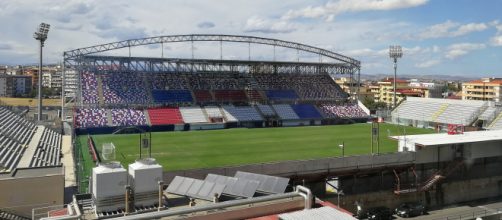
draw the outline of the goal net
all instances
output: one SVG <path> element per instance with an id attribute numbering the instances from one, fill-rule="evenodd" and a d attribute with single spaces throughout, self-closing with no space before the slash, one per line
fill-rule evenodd
<path id="1" fill-rule="evenodd" d="M 113 143 L 104 143 L 102 146 L 102 157 L 103 159 L 108 161 L 111 160 L 115 160 L 115 147 Z"/>

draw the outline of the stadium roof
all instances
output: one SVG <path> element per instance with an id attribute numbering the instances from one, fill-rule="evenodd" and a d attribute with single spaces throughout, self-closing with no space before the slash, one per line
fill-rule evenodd
<path id="1" fill-rule="evenodd" d="M 494 141 L 502 140 L 502 132 L 499 130 L 493 130 L 491 131 L 482 131 L 464 132 L 463 134 L 451 135 L 446 133 L 434 134 L 413 135 L 401 136 L 392 136 L 389 138 L 396 140 L 410 142 L 416 145 L 424 146 L 431 146 L 452 144 L 469 143 L 481 142 Z"/>
<path id="2" fill-rule="evenodd" d="M 338 210 L 334 208 L 325 206 L 320 208 L 304 210 L 295 212 L 282 214 L 277 217 L 282 220 L 307 220 L 312 219 L 310 220 L 327 219 L 350 220 L 352 220 L 356 219 L 351 215 L 347 213 Z"/>

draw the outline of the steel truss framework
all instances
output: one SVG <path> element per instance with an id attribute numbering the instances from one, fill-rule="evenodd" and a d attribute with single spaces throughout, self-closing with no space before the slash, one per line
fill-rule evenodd
<path id="1" fill-rule="evenodd" d="M 133 72 L 149 72 L 153 73 L 160 72 L 186 73 L 215 72 L 242 72 L 247 73 L 252 72 L 281 73 L 326 74 L 334 75 L 339 74 L 349 74 L 351 81 L 356 80 L 359 86 L 360 74 L 360 61 L 331 51 L 303 44 L 275 39 L 248 36 L 226 35 L 172 35 L 138 39 L 133 39 L 71 50 L 64 52 L 62 110 L 62 117 L 65 116 L 65 108 L 75 103 L 76 99 L 81 93 L 80 71 L 89 70 L 108 73 L 129 71 Z M 131 57 L 130 48 L 143 45 L 183 42 L 195 42 L 197 41 L 211 41 L 248 43 L 249 47 L 253 44 L 261 44 L 274 46 L 274 54 L 276 46 L 304 51 L 324 57 L 331 58 L 333 62 L 322 62 L 316 63 L 300 62 L 225 60 L 159 58 L 153 58 Z M 129 47 L 129 57 L 99 56 L 95 54 Z M 66 88 L 67 78 L 73 78 L 76 84 L 76 92 Z M 349 93 L 354 94 L 352 86 Z M 69 68 L 74 71 L 64 71 Z M 354 79 L 354 74 L 357 74 L 357 79 Z"/>

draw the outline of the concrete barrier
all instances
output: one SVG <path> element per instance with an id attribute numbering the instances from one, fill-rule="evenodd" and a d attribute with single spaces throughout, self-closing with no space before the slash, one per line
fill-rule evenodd
<path id="1" fill-rule="evenodd" d="M 236 171 L 241 171 L 286 177 L 290 177 L 320 173 L 331 173 L 352 171 L 362 169 L 373 169 L 394 166 L 413 164 L 415 157 L 414 152 L 400 152 L 396 153 L 373 155 L 366 155 L 343 157 L 323 158 L 319 159 L 307 160 L 289 161 L 269 163 L 254 164 L 228 167 L 210 168 L 175 171 L 169 171 L 164 173 L 164 181 L 168 183 L 176 176 L 182 176 L 200 179 L 204 179 L 207 174 L 211 173 L 229 176 L 234 176 Z"/>

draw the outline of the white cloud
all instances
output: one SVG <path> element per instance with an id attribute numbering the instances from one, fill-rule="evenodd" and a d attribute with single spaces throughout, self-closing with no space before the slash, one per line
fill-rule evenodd
<path id="1" fill-rule="evenodd" d="M 250 17 L 252 18 L 247 19 L 244 29 L 245 32 L 250 32 L 273 33 L 289 33 L 294 31 L 298 28 L 293 24 L 285 20 L 270 20 L 264 19 L 256 16 Z"/>
<path id="2" fill-rule="evenodd" d="M 502 35 L 499 35 L 492 37 L 490 40 L 491 45 L 496 46 L 502 46 Z"/>
<path id="3" fill-rule="evenodd" d="M 433 59 L 435 60 L 431 60 L 425 61 L 421 63 L 415 64 L 415 67 L 420 68 L 428 68 L 439 64 L 442 62 L 438 59 Z"/>
<path id="4" fill-rule="evenodd" d="M 468 34 L 472 32 L 478 32 L 486 30 L 488 27 L 486 24 L 482 23 L 468 23 L 470 24 L 461 25 L 456 31 L 452 33 L 454 37 L 455 36 L 460 36 Z"/>
<path id="5" fill-rule="evenodd" d="M 333 20 L 336 15 L 346 12 L 376 11 L 393 10 L 398 9 L 415 7 L 426 4 L 429 0 L 384 0 L 386 1 L 378 0 L 337 0 L 326 3 L 325 5 L 313 7 L 314 6 L 309 6 L 302 9 L 296 10 L 291 10 L 282 16 L 282 19 L 286 19 L 286 20 L 298 18 L 323 18 L 329 21 Z"/>
<path id="6" fill-rule="evenodd" d="M 456 37 L 466 35 L 470 33 L 483 31 L 488 29 L 488 25 L 484 23 L 474 23 L 462 24 L 448 20 L 448 21 L 430 26 L 418 34 L 418 39 L 433 39 L 437 38 Z"/>
<path id="7" fill-rule="evenodd" d="M 455 59 L 461 56 L 463 56 L 474 50 L 478 50 L 486 48 L 486 45 L 484 44 L 464 43 L 458 43 L 460 44 L 456 44 L 450 45 L 445 53 L 445 57 L 449 59 Z"/>

